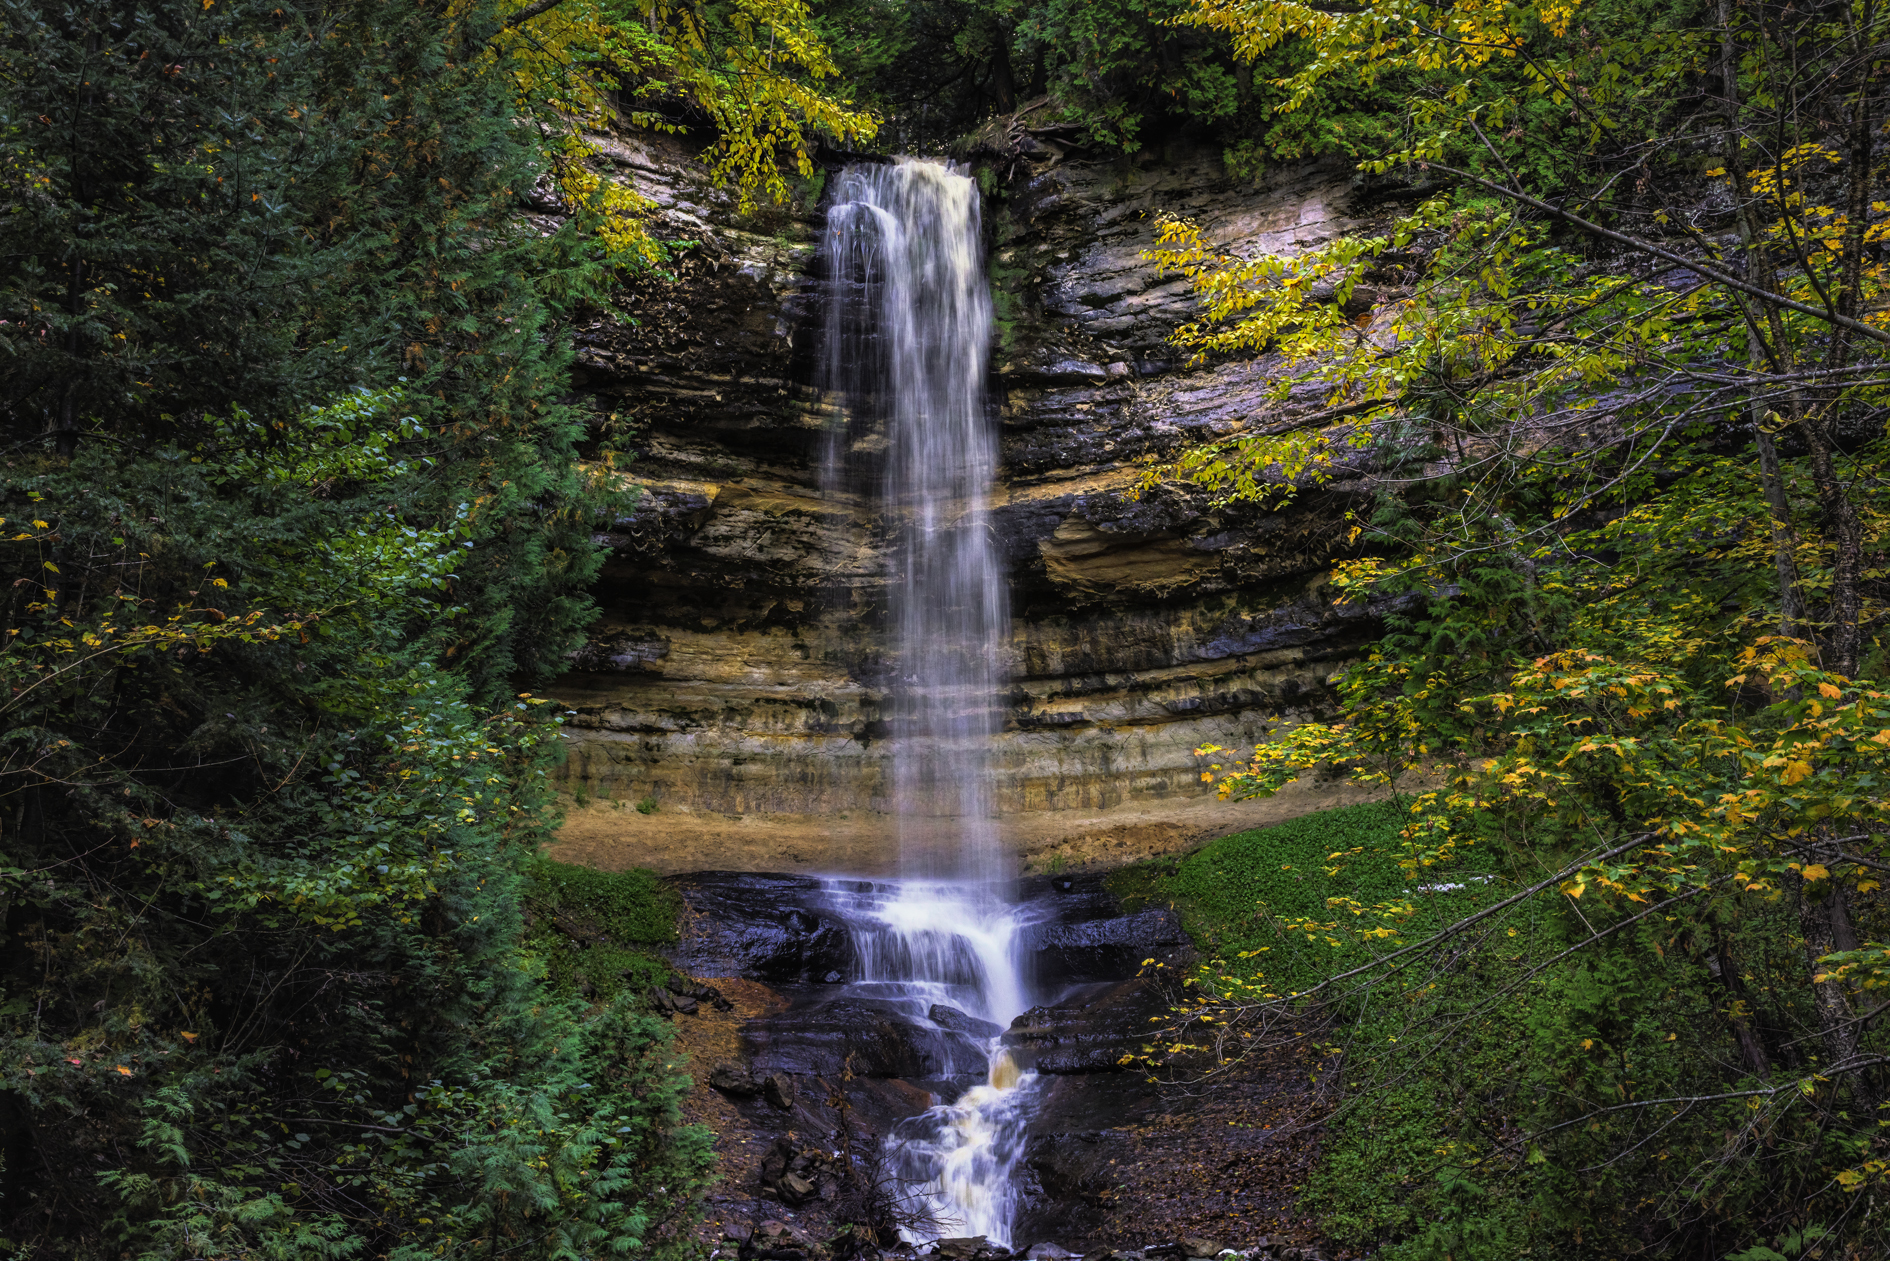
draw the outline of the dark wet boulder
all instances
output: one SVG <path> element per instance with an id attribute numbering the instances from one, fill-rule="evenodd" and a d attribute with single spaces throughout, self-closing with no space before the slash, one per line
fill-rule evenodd
<path id="1" fill-rule="evenodd" d="M 806 877 L 760 873 L 712 872 L 673 877 L 670 881 L 686 905 L 679 924 L 680 940 L 665 952 L 674 967 L 693 976 L 738 977 L 772 983 L 841 983 L 850 971 L 853 951 L 845 926 L 837 916 L 819 907 L 820 882 Z"/>
<path id="2" fill-rule="evenodd" d="M 648 993 L 648 999 L 652 1009 L 660 1014 L 669 1014 L 696 1015 L 700 1007 L 696 999 L 675 994 L 666 988 L 653 988 Z"/>
<path id="3" fill-rule="evenodd" d="M 1003 1032 L 1002 1027 L 994 1023 L 976 1018 L 955 1008 L 935 1003 L 929 1008 L 928 1018 L 942 1029 L 980 1039 L 995 1037 Z"/>
<path id="4" fill-rule="evenodd" d="M 744 1066 L 724 1060 L 715 1065 L 709 1076 L 709 1084 L 714 1088 L 728 1094 L 747 1097 L 761 1094 L 765 1087 Z"/>
<path id="5" fill-rule="evenodd" d="M 796 1097 L 796 1091 L 793 1079 L 790 1075 L 780 1072 L 768 1074 L 762 1084 L 762 1095 L 772 1106 L 782 1111 L 789 1111 L 793 1109 Z"/>
<path id="6" fill-rule="evenodd" d="M 679 1000 L 690 1000 L 698 1002 L 707 1002 L 718 1011 L 731 1011 L 734 1005 L 716 989 L 685 977 L 672 975 L 666 983 L 665 989 Z"/>
<path id="7" fill-rule="evenodd" d="M 1191 949 L 1178 916 L 1168 908 L 1149 908 L 1127 913 L 1099 874 L 1067 877 L 1040 877 L 1024 882 L 1019 894 L 1042 912 L 1042 919 L 1024 930 L 1021 948 L 1030 961 L 1034 980 L 1041 986 L 1115 980 L 1134 975 L 1146 959 L 1172 963 Z"/>
<path id="8" fill-rule="evenodd" d="M 784 1204 L 797 1207 L 815 1199 L 833 1199 L 844 1174 L 837 1161 L 825 1152 L 799 1149 L 789 1135 L 777 1139 L 764 1155 L 757 1173 L 761 1186 Z M 754 1230 L 747 1242 L 751 1244 L 806 1247 L 812 1242 L 800 1232 L 779 1223 L 764 1222 Z M 770 1232 L 770 1225 L 779 1228 Z"/>
<path id="9" fill-rule="evenodd" d="M 1039 982 L 1074 983 L 1112 979 L 1136 972 L 1146 959 L 1167 962 L 1190 945 L 1177 914 L 1164 908 L 1073 923 L 1047 923 L 1032 930 L 1027 946 Z"/>
<path id="10" fill-rule="evenodd" d="M 983 1070 L 986 1054 L 965 1035 L 920 1026 L 896 1004 L 879 1000 L 842 997 L 805 1004 L 749 1023 L 743 1034 L 744 1046 L 757 1074 L 780 1072 L 807 1075 L 837 1075 L 849 1069 L 857 1077 L 935 1078 Z"/>
<path id="11" fill-rule="evenodd" d="M 1002 1038 L 1020 1065 L 1047 1074 L 1076 1074 L 1121 1071 L 1124 1057 L 1138 1054 L 1148 1038 L 1152 1020 L 1168 1013 L 1170 998 L 1153 979 L 1140 978 L 1108 986 L 1090 986 L 1060 1003 L 1033 1008 L 1020 1015 Z"/>

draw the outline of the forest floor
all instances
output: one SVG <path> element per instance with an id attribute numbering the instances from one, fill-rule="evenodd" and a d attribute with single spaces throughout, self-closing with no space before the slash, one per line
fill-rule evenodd
<path id="1" fill-rule="evenodd" d="M 1323 1246 L 1314 1223 L 1298 1209 L 1298 1194 L 1318 1157 L 1327 1102 L 1310 1086 L 1303 1055 L 1280 1053 L 1270 1058 L 1257 1057 L 1216 1077 L 1211 1088 L 1171 1094 L 1154 1119 L 1109 1133 L 1117 1186 L 1103 1200 L 1095 1231 L 1083 1243 L 1125 1249 L 1194 1237 L 1244 1251 L 1267 1239 L 1276 1244 L 1319 1247 L 1330 1258 L 1343 1255 Z"/>

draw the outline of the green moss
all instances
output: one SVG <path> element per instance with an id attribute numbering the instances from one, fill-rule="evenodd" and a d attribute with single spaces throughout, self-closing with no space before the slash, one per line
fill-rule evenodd
<path id="1" fill-rule="evenodd" d="M 652 948 L 677 940 L 676 922 L 681 910 L 681 898 L 648 869 L 607 872 L 540 858 L 530 866 L 526 895 L 531 918 L 528 940 L 546 965 L 548 978 L 556 990 L 608 999 L 623 991 L 636 993 L 662 982 L 672 969 Z"/>
<path id="2" fill-rule="evenodd" d="M 1368 950 L 1394 948 L 1471 910 L 1486 874 L 1475 855 L 1450 870 L 1413 881 L 1396 863 L 1402 855 L 1399 812 L 1391 804 L 1371 803 L 1311 814 L 1275 826 L 1234 834 L 1216 841 L 1178 863 L 1169 860 L 1122 869 L 1109 877 L 1109 887 L 1131 907 L 1160 903 L 1176 909 L 1202 953 L 1227 961 L 1230 975 L 1249 976 L 1261 970 L 1276 983 L 1300 989 L 1339 966 L 1366 961 Z M 1364 939 L 1358 933 L 1379 923 L 1371 908 L 1406 901 L 1415 906 L 1415 915 L 1399 918 L 1400 937 Z M 1334 935 L 1290 929 L 1288 924 L 1308 920 L 1341 925 Z M 1357 915 L 1333 899 L 1348 899 L 1363 912 Z"/>
<path id="3" fill-rule="evenodd" d="M 530 867 L 527 896 L 536 909 L 545 908 L 594 919 L 601 930 L 618 944 L 669 944 L 677 939 L 676 921 L 682 907 L 681 898 L 648 869 L 608 872 L 541 858 Z"/>

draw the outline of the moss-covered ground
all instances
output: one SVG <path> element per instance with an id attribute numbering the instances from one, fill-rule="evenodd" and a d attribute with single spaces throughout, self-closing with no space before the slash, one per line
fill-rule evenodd
<path id="1" fill-rule="evenodd" d="M 557 991 L 607 1001 L 626 989 L 634 994 L 663 982 L 673 970 L 654 948 L 676 941 L 680 898 L 652 872 L 642 869 L 613 872 L 562 863 L 540 857 L 529 867 L 526 900 L 528 917 L 527 940 L 545 962 L 548 980 Z"/>

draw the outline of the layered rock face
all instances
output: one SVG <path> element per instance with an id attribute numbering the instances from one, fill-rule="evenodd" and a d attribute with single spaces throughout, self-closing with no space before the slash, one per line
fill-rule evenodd
<path id="1" fill-rule="evenodd" d="M 1192 441 L 1274 423 L 1320 405 L 1316 398 L 1268 401 L 1265 361 L 1187 367 L 1166 338 L 1193 310 L 1185 284 L 1142 261 L 1158 208 L 1190 214 L 1223 249 L 1282 249 L 1324 241 L 1349 228 L 1345 172 L 1316 166 L 1261 182 L 1229 180 L 1216 153 L 1180 150 L 1146 164 L 1068 159 L 1047 150 L 1018 162 L 984 208 L 999 326 L 992 394 L 1002 435 L 1003 477 L 992 498 L 995 533 L 1009 565 L 1014 619 L 996 798 L 1025 850 L 1054 852 L 1060 835 L 1132 818 L 1174 841 L 1251 820 L 1212 810 L 1199 783 L 1196 745 L 1251 746 L 1271 723 L 1321 708 L 1333 670 L 1358 653 L 1376 625 L 1370 609 L 1336 604 L 1320 584 L 1347 531 L 1348 484 L 1341 479 L 1277 509 L 1214 508 L 1203 495 L 1136 492 L 1144 461 Z M 759 815 L 843 821 L 801 838 L 800 863 L 885 869 L 886 705 L 894 676 L 881 627 L 894 528 L 870 501 L 823 478 L 840 420 L 814 387 L 821 215 L 817 188 L 798 212 L 745 219 L 704 182 L 686 150 L 648 137 L 615 137 L 606 147 L 617 173 L 659 204 L 668 236 L 689 240 L 664 275 L 638 278 L 579 333 L 580 386 L 638 433 L 631 476 L 648 488 L 636 512 L 608 534 L 612 557 L 597 591 L 605 615 L 555 694 L 571 711 L 566 786 L 600 804 L 575 812 L 567 834 L 587 861 L 682 870 L 712 866 L 782 867 L 784 856 L 714 841 L 703 823 Z M 652 798 L 659 813 L 642 820 L 620 806 Z"/>

